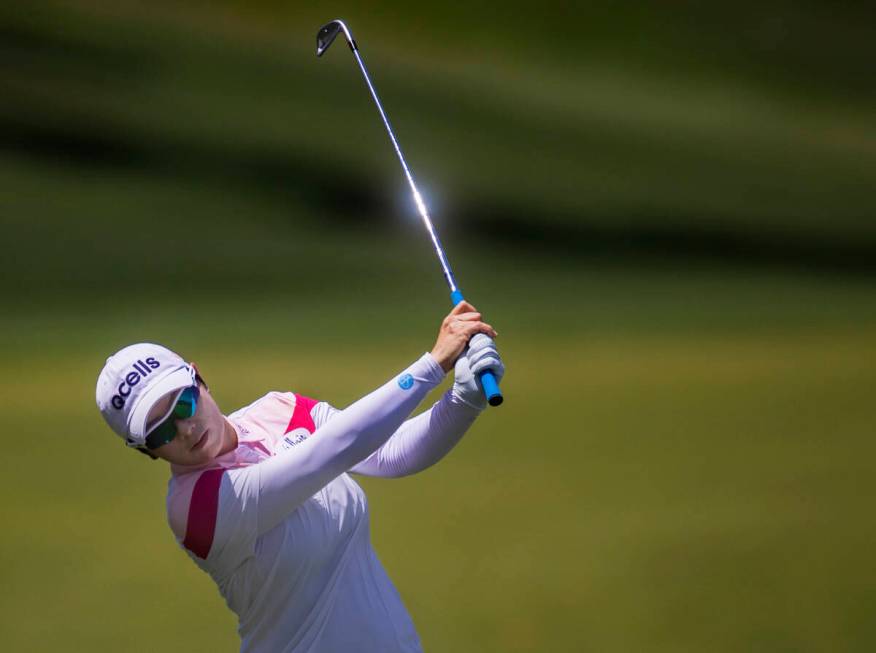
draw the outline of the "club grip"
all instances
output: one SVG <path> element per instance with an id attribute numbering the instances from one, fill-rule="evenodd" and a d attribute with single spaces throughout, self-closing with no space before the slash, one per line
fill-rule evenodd
<path id="1" fill-rule="evenodd" d="M 494 375 L 489 369 L 480 374 L 480 380 L 483 388 L 484 394 L 490 406 L 498 406 L 502 404 L 504 400 L 504 398 Z"/>
<path id="2" fill-rule="evenodd" d="M 493 373 L 489 370 L 485 370 L 478 375 L 486 398 L 489 405 L 494 407 L 502 404 L 504 400 L 501 390 Z M 461 302 L 464 298 L 460 290 L 451 291 L 451 300 L 454 306 Z"/>

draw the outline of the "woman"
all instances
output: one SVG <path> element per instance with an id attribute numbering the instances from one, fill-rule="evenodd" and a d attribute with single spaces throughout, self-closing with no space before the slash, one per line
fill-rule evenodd
<path id="1" fill-rule="evenodd" d="M 447 455 L 486 405 L 476 375 L 489 367 L 500 379 L 505 370 L 491 339 L 497 335 L 470 303 L 462 302 L 443 320 L 434 348 L 380 387 L 340 412 L 329 404 L 292 393 L 272 392 L 228 416 L 223 415 L 195 367 L 160 345 L 145 343 L 128 346 L 108 359 L 97 383 L 97 405 L 111 428 L 131 446 L 170 463 L 171 473 L 167 499 L 168 521 L 178 541 L 197 565 L 212 576 L 230 608 L 238 615 L 242 651 L 261 653 L 358 651 L 379 653 L 421 651 L 419 640 L 409 615 L 371 547 L 365 494 L 346 472 L 392 478 L 419 472 Z M 410 420 L 406 417 L 455 365 L 454 384 L 429 410 Z"/>

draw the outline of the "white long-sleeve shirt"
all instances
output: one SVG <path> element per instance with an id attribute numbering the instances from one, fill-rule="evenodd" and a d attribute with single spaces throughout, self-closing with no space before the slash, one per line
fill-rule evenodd
<path id="1" fill-rule="evenodd" d="M 398 594 L 371 547 L 367 503 L 363 490 L 346 472 L 389 477 L 412 474 L 437 462 L 457 443 L 479 412 L 455 399 L 449 391 L 432 408 L 412 419 L 404 420 L 430 390 L 440 383 L 445 373 L 428 353 L 400 374 L 344 410 L 292 393 L 272 392 L 227 417 L 239 436 L 237 448 L 200 467 L 173 466 L 167 500 L 168 520 L 178 541 L 197 565 L 211 575 L 230 608 L 238 615 L 242 653 L 327 653 L 340 652 L 385 653 L 422 651 L 415 628 Z"/>

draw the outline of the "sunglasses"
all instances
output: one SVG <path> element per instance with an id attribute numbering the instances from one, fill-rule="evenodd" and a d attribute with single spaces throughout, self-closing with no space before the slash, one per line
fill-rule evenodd
<path id="1" fill-rule="evenodd" d="M 179 396 L 171 414 L 154 429 L 150 432 L 145 441 L 146 448 L 152 450 L 156 449 L 172 441 L 177 434 L 176 420 L 187 419 L 195 415 L 200 392 L 197 384 L 184 389 Z"/>

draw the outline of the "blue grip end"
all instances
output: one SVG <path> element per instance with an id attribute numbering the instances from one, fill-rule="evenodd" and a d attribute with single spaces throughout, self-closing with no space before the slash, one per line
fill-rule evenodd
<path id="1" fill-rule="evenodd" d="M 498 406 L 502 404 L 504 400 L 503 396 L 493 373 L 489 371 L 485 371 L 480 374 L 480 379 L 485 395 L 490 406 Z"/>
<path id="2" fill-rule="evenodd" d="M 453 306 L 455 306 L 465 299 L 464 298 L 460 290 L 456 290 L 452 291 L 450 295 Z"/>

